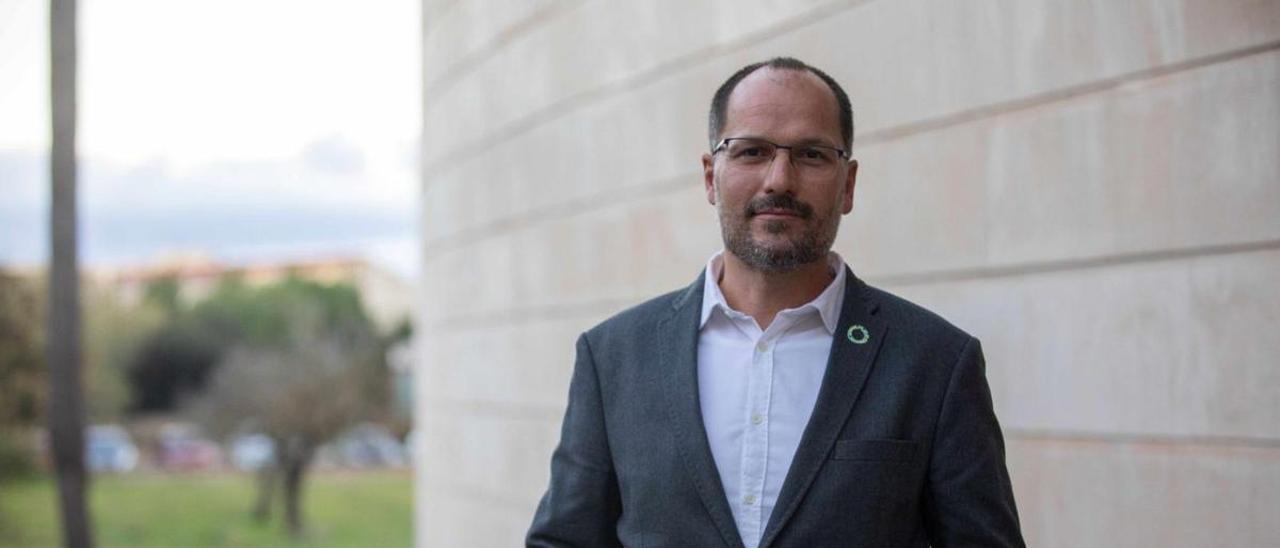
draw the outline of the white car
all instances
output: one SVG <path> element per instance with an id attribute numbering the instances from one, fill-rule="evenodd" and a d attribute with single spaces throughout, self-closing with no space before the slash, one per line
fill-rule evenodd
<path id="1" fill-rule="evenodd" d="M 95 425 L 89 427 L 86 432 L 86 465 L 92 472 L 129 472 L 136 468 L 139 458 L 139 453 L 126 430 L 118 425 Z"/>
<path id="2" fill-rule="evenodd" d="M 268 436 L 261 434 L 250 434 L 236 437 L 230 443 L 230 452 L 232 464 L 238 469 L 244 471 L 256 471 L 271 465 L 275 457 L 275 448 L 273 440 Z"/>

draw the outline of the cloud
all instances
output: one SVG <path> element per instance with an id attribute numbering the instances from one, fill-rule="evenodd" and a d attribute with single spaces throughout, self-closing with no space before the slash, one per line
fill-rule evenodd
<path id="1" fill-rule="evenodd" d="M 366 169 L 358 152 L 328 145 L 308 148 L 297 156 L 274 159 L 217 162 L 182 170 L 160 160 L 132 166 L 119 166 L 102 162 L 86 162 L 84 172 L 85 201 L 95 206 L 115 210 L 167 210 L 186 207 L 251 207 L 274 204 L 285 206 L 327 205 L 359 208 L 378 207 L 401 207 L 415 193 L 414 173 L 409 169 L 372 171 Z"/>
<path id="2" fill-rule="evenodd" d="M 337 136 L 327 138 L 313 142 L 305 147 L 302 154 L 304 160 L 310 168 L 320 172 L 326 172 L 337 175 L 350 175 L 360 173 L 364 168 L 364 157 L 361 151 L 350 143 Z"/>
<path id="3" fill-rule="evenodd" d="M 396 175 L 403 181 L 374 178 L 359 166 L 359 155 L 336 139 L 295 156 L 272 161 L 222 162 L 182 172 L 158 161 L 140 165 L 120 166 L 105 162 L 85 161 L 81 170 L 80 193 L 82 256 L 86 262 L 138 262 L 170 250 L 201 249 L 226 258 L 267 253 L 355 253 L 365 249 L 384 249 L 392 242 L 414 241 L 417 235 L 414 173 L 406 168 Z M 32 263 L 44 260 L 47 246 L 47 171 L 45 155 L 27 151 L 0 150 L 0 187 L 7 199 L 0 201 L 0 263 Z"/>

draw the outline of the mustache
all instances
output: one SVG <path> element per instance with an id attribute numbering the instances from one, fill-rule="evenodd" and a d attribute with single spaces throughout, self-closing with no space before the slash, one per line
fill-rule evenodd
<path id="1" fill-rule="evenodd" d="M 787 194 L 769 195 L 751 200 L 746 207 L 746 217 L 753 217 L 766 210 L 783 210 L 794 214 L 803 219 L 810 219 L 813 214 L 813 207 Z"/>

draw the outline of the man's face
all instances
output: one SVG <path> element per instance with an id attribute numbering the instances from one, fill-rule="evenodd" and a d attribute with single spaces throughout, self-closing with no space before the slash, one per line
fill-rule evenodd
<path id="1" fill-rule="evenodd" d="M 857 163 L 840 160 L 831 172 L 812 169 L 790 159 L 794 151 L 779 149 L 772 162 L 747 165 L 731 160 L 727 151 L 703 155 L 704 179 L 708 201 L 717 208 L 726 250 L 753 268 L 767 272 L 786 272 L 824 258 L 835 240 L 841 215 L 851 212 Z M 811 72 L 763 67 L 744 78 L 729 97 L 722 138 L 758 138 L 786 146 L 812 144 L 844 149 L 835 95 L 823 81 Z"/>

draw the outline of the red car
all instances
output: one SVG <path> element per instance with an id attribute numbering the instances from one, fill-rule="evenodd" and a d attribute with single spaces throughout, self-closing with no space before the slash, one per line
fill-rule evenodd
<path id="1" fill-rule="evenodd" d="M 172 471 L 200 471 L 216 469 L 221 466 L 222 457 L 220 447 L 214 442 L 204 439 L 192 437 L 167 437 L 159 439 L 155 456 L 156 462 L 162 469 Z"/>

